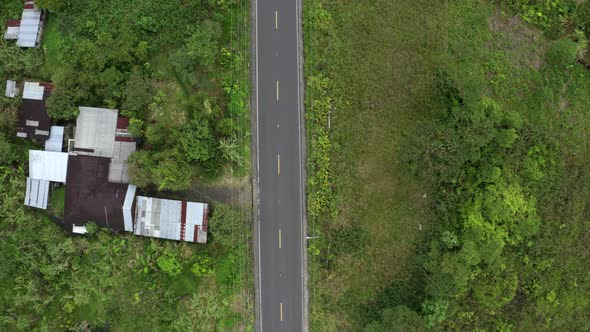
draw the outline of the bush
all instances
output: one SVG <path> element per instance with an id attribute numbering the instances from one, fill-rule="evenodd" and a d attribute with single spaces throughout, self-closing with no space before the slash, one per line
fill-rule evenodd
<path id="1" fill-rule="evenodd" d="M 550 65 L 562 68 L 572 64 L 576 61 L 578 51 L 576 43 L 571 40 L 567 39 L 560 39 L 552 43 L 549 50 L 547 54 L 547 63 Z"/>
<path id="2" fill-rule="evenodd" d="M 169 275 L 169 276 L 174 277 L 178 275 L 182 272 L 182 266 L 179 260 L 178 256 L 172 253 L 165 253 L 157 259 L 157 264 L 160 269 L 161 270 Z"/>
<path id="3" fill-rule="evenodd" d="M 212 275 L 214 271 L 213 266 L 213 262 L 210 257 L 202 255 L 196 257 L 195 263 L 192 265 L 191 270 L 193 274 L 197 277 L 206 277 Z"/>

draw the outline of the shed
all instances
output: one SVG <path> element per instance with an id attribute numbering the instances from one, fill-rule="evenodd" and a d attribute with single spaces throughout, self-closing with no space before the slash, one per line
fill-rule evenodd
<path id="1" fill-rule="evenodd" d="M 136 203 L 136 214 L 134 230 L 134 234 L 144 236 L 166 239 L 190 242 L 206 243 L 207 239 L 207 224 L 208 204 L 164 199 L 141 196 L 137 196 Z"/>
<path id="2" fill-rule="evenodd" d="M 47 209 L 47 205 L 49 193 L 49 181 L 45 180 L 38 180 L 27 177 L 25 199 L 24 205 L 42 209 Z"/>
<path id="3" fill-rule="evenodd" d="M 47 112 L 47 108 L 45 102 L 51 93 L 52 85 L 48 83 L 30 82 L 25 82 L 23 93 L 23 97 L 22 104 L 19 110 L 19 122 L 17 130 L 17 136 L 24 138 L 36 138 L 44 140 L 48 138 L 50 134 L 51 120 Z"/>
<path id="4" fill-rule="evenodd" d="M 40 41 L 41 36 L 42 32 L 42 11 L 34 6 L 32 2 L 29 4 L 25 4 L 25 8 L 22 13 L 22 17 L 21 17 L 17 40 L 17 45 L 21 47 L 25 47 L 29 48 L 36 47 Z"/>
<path id="5" fill-rule="evenodd" d="M 68 154 L 59 152 L 35 150 L 29 150 L 29 176 L 31 179 L 65 183 L 66 182 L 66 178 L 68 162 Z"/>
<path id="6" fill-rule="evenodd" d="M 6 25 L 7 29 L 4 35 L 4 38 L 8 40 L 14 40 L 18 39 L 18 36 L 20 28 L 20 20 L 12 19 L 6 21 Z"/>
<path id="7" fill-rule="evenodd" d="M 63 147 L 63 143 L 64 127 L 58 126 L 51 126 L 50 134 L 49 138 L 45 143 L 45 150 L 48 151 L 62 152 Z"/>
<path id="8" fill-rule="evenodd" d="M 11 80 L 7 80 L 6 83 L 6 85 L 5 96 L 11 98 L 18 96 L 19 92 L 19 90 L 16 85 L 16 81 Z"/>

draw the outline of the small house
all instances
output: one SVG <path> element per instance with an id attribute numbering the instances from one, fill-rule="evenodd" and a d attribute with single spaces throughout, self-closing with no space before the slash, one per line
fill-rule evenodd
<path id="1" fill-rule="evenodd" d="M 18 113 L 18 118 L 17 137 L 26 138 L 33 138 L 39 140 L 46 140 L 50 137 L 51 119 L 47 113 L 46 100 L 50 96 L 53 86 L 49 83 L 29 82 L 25 82 L 23 90 L 22 103 Z"/>
<path id="2" fill-rule="evenodd" d="M 33 0 L 25 0 L 22 14 L 20 20 L 16 19 L 11 19 L 6 22 L 7 29 L 3 37 L 8 40 L 16 40 L 17 45 L 24 48 L 29 48 L 38 47 L 41 41 L 43 29 L 43 23 L 45 19 L 46 12 L 38 8 L 35 4 Z"/>

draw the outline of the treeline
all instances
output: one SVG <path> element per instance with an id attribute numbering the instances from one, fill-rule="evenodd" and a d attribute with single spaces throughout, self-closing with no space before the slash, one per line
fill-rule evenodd
<path id="1" fill-rule="evenodd" d="M 152 186 L 159 190 L 180 190 L 188 188 L 195 177 L 206 179 L 218 175 L 226 165 L 238 171 L 244 168 L 247 155 L 244 142 L 248 128 L 248 87 L 247 66 L 248 60 L 246 40 L 248 34 L 242 2 L 234 1 L 134 2 L 113 0 L 109 1 L 87 1 L 75 4 L 64 1 L 48 1 L 40 3 L 51 9 L 50 23 L 57 25 L 56 32 L 60 36 L 46 36 L 50 44 L 46 48 L 60 48 L 58 66 L 50 69 L 55 89 L 48 102 L 49 113 L 55 119 L 73 119 L 77 114 L 77 106 L 85 105 L 120 109 L 122 115 L 132 118 L 130 130 L 138 137 L 143 137 L 143 149 L 130 158 L 132 181 L 141 186 Z"/>

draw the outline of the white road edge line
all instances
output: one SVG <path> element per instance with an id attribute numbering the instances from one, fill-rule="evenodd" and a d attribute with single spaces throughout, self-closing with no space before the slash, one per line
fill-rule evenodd
<path id="1" fill-rule="evenodd" d="M 258 1 L 255 1 L 255 13 L 254 17 L 256 18 L 256 55 L 255 53 L 256 59 L 256 124 L 257 166 L 258 186 L 260 186 L 259 170 L 260 162 L 260 143 L 259 134 L 260 130 L 259 123 L 259 40 L 258 36 L 259 34 Z M 259 316 L 260 320 L 259 324 L 260 332 L 263 330 L 262 324 L 263 320 L 262 313 L 262 285 L 261 276 L 262 272 L 261 265 L 261 233 L 260 212 L 257 220 L 259 220 L 257 229 L 258 245 L 258 273 L 259 307 Z M 260 207 L 259 196 L 258 197 L 258 207 Z"/>
<path id="2" fill-rule="evenodd" d="M 298 119 L 299 133 L 299 138 L 298 142 L 299 146 L 299 162 L 298 164 L 300 176 L 300 199 L 301 225 L 301 240 L 302 244 L 301 249 L 301 266 L 302 302 L 301 300 L 302 309 L 303 331 L 308 331 L 308 327 L 305 325 L 307 314 L 305 311 L 306 296 L 305 281 L 306 275 L 305 262 L 306 244 L 307 244 L 304 224 L 305 216 L 304 204 L 305 194 L 304 194 L 303 173 L 302 164 L 303 160 L 301 128 L 301 118 L 303 117 L 302 110 L 304 105 L 300 104 L 305 102 L 301 100 L 301 83 L 306 84 L 303 80 L 303 74 L 301 71 L 301 64 L 299 50 L 303 51 L 300 44 L 300 23 L 299 11 L 303 10 L 300 0 L 296 0 L 296 29 L 297 51 L 297 76 L 298 82 L 297 86 L 298 100 L 298 109 L 299 115 Z"/>

